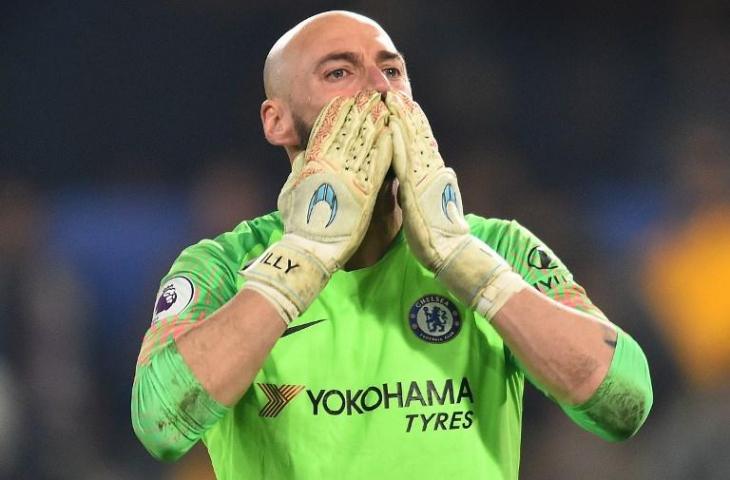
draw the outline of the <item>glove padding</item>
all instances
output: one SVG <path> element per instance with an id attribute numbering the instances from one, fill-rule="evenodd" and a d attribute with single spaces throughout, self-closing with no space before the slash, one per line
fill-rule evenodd
<path id="1" fill-rule="evenodd" d="M 336 270 L 341 269 L 359 246 L 368 228 L 376 199 L 392 157 L 392 138 L 385 125 L 388 115 L 380 93 L 367 91 L 352 97 L 336 97 L 327 104 L 316 119 L 306 149 L 294 159 L 291 173 L 278 198 L 278 205 L 284 225 L 284 234 L 281 240 L 270 247 L 243 273 L 248 280 L 246 287 L 256 290 L 268 298 L 278 310 L 287 324 L 300 315 L 312 302 Z"/>
<path id="2" fill-rule="evenodd" d="M 390 124 L 393 140 L 393 167 L 399 181 L 399 198 L 403 212 L 403 224 L 408 243 L 412 251 L 422 264 L 428 268 L 458 297 L 488 319 L 492 318 L 514 293 L 527 286 L 523 279 L 513 271 L 503 258 L 483 242 L 471 235 L 469 227 L 464 217 L 462 203 L 455 172 L 444 164 L 427 118 L 417 103 L 402 93 L 392 91 L 387 93 L 386 104 L 391 114 Z"/>

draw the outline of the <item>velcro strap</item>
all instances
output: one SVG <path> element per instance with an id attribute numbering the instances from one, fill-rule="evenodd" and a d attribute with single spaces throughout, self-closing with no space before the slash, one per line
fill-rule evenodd
<path id="1" fill-rule="evenodd" d="M 454 249 L 437 275 L 450 291 L 482 315 L 489 319 L 504 305 L 509 297 L 527 285 L 518 274 L 514 273 L 504 259 L 486 244 L 470 234 L 467 239 Z"/>
<path id="2" fill-rule="evenodd" d="M 480 293 L 474 306 L 476 311 L 490 321 L 511 297 L 516 293 L 529 286 L 518 274 L 512 271 L 504 271 L 493 278 Z"/>
<path id="3" fill-rule="evenodd" d="M 329 279 L 330 275 L 324 264 L 312 254 L 297 246 L 285 241 L 279 241 L 271 246 L 255 261 L 246 269 L 241 272 L 249 281 L 268 286 L 286 298 L 297 310 L 297 316 L 307 308 L 324 287 Z M 288 311 L 292 308 L 288 305 L 279 305 Z M 276 301 L 271 295 L 267 295 L 271 300 Z"/>

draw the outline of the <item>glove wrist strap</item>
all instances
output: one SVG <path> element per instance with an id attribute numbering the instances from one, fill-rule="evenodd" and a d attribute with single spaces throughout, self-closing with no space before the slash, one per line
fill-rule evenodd
<path id="1" fill-rule="evenodd" d="M 456 247 L 446 260 L 443 266 L 437 273 L 437 277 L 458 297 L 473 308 L 480 314 L 489 320 L 497 313 L 512 295 L 526 287 L 527 283 L 516 273 L 512 271 L 510 267 L 500 255 L 483 242 L 469 234 L 466 239 Z"/>
<path id="2" fill-rule="evenodd" d="M 528 284 L 516 273 L 512 271 L 505 271 L 494 277 L 490 283 L 486 285 L 479 295 L 475 303 L 474 307 L 476 311 L 490 321 L 512 296 L 528 286 Z"/>
<path id="3" fill-rule="evenodd" d="M 324 287 L 330 278 L 330 273 L 324 263 L 309 252 L 300 247 L 291 239 L 285 238 L 269 247 L 261 256 L 242 273 L 248 281 L 246 285 L 262 294 L 274 304 L 281 314 L 285 322 L 289 323 L 300 315 L 312 302 Z"/>

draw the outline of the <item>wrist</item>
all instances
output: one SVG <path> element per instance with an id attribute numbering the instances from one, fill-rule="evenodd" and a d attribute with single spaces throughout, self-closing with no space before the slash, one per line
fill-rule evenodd
<path id="1" fill-rule="evenodd" d="M 248 280 L 241 290 L 247 290 L 254 291 L 261 295 L 277 312 L 284 323 L 287 326 L 299 316 L 302 310 L 297 305 L 275 288 L 268 284 L 254 280 Z"/>

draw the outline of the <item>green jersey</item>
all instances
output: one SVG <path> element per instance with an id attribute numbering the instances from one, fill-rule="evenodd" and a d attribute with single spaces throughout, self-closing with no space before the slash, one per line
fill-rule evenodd
<path id="1" fill-rule="evenodd" d="M 518 478 L 524 374 L 503 341 L 487 320 L 459 301 L 412 255 L 401 231 L 382 260 L 364 269 L 336 272 L 311 306 L 289 326 L 269 355 L 248 391 L 223 417 L 202 435 L 219 479 L 318 479 L 341 478 L 469 478 L 514 479 Z M 275 213 L 240 224 L 235 230 L 185 249 L 163 280 L 152 326 L 145 337 L 140 358 L 140 365 L 184 331 L 207 318 L 244 286 L 246 280 L 239 272 L 283 234 L 280 216 Z M 553 252 L 519 223 L 467 215 L 472 234 L 491 246 L 529 283 L 558 302 L 603 317 Z M 277 268 L 289 268 L 274 257 L 266 260 Z"/>

